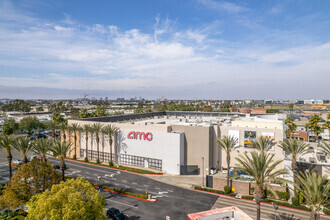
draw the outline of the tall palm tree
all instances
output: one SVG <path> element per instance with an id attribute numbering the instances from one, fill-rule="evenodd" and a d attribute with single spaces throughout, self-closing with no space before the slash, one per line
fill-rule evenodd
<path id="1" fill-rule="evenodd" d="M 266 138 L 266 137 L 261 136 L 256 139 L 256 140 L 253 144 L 256 149 L 257 150 L 261 152 L 265 152 L 268 151 L 274 147 L 276 143 L 273 141 Z"/>
<path id="2" fill-rule="evenodd" d="M 294 182 L 295 184 L 297 183 L 298 172 L 297 159 L 302 156 L 308 153 L 311 153 L 312 151 L 313 150 L 309 149 L 309 144 L 306 143 L 301 140 L 293 139 L 284 139 L 286 140 L 280 142 L 279 147 L 282 148 L 286 155 L 291 156 L 291 161 L 292 159 L 291 166 L 293 172 L 293 176 Z M 294 194 L 296 198 L 297 196 L 297 189 L 295 185 L 294 186 Z"/>
<path id="3" fill-rule="evenodd" d="M 318 175 L 314 172 L 310 173 L 308 172 L 304 172 L 306 173 L 301 173 L 298 177 L 298 183 L 294 185 L 301 191 L 304 196 L 306 200 L 307 204 L 308 207 L 311 208 L 311 214 L 310 219 L 312 220 L 316 220 L 317 214 L 317 213 L 322 207 L 322 206 L 328 199 L 329 198 L 328 193 L 330 190 L 330 181 L 328 181 L 327 176 L 328 175 L 324 175 L 322 176 Z"/>
<path id="4" fill-rule="evenodd" d="M 12 151 L 14 139 L 14 136 L 12 135 L 0 134 L 0 147 L 7 153 L 7 157 L 9 169 L 9 176 L 11 180 L 12 174 L 12 165 L 11 167 L 12 161 Z"/>
<path id="5" fill-rule="evenodd" d="M 99 163 L 100 163 L 99 156 L 99 143 L 100 139 L 99 135 L 102 131 L 103 125 L 102 125 L 99 123 L 94 123 L 92 126 L 92 130 L 93 130 L 96 136 L 97 148 L 97 158 L 96 162 Z"/>
<path id="6" fill-rule="evenodd" d="M 240 146 L 236 146 L 238 143 L 238 139 L 232 136 L 226 136 L 226 135 L 222 137 L 217 139 L 218 147 L 219 147 L 226 152 L 227 166 L 227 185 L 229 185 L 229 178 L 230 160 L 230 155 L 233 150 L 239 147 Z"/>
<path id="7" fill-rule="evenodd" d="M 82 129 L 85 135 L 86 145 L 86 154 L 85 161 L 88 162 L 88 136 L 91 130 L 91 126 L 87 124 L 86 124 L 82 126 Z"/>
<path id="8" fill-rule="evenodd" d="M 65 171 L 66 167 L 65 160 L 64 160 L 67 156 L 72 150 L 72 148 L 70 151 L 71 143 L 63 141 L 64 142 L 58 141 L 54 143 L 51 149 L 50 149 L 53 154 L 53 156 L 60 159 L 61 163 L 60 168 L 62 171 L 62 179 L 64 182 L 65 178 Z"/>
<path id="9" fill-rule="evenodd" d="M 49 139 L 43 138 L 39 138 L 41 139 L 37 139 L 32 143 L 33 149 L 32 147 L 32 151 L 40 155 L 42 159 L 42 161 L 46 163 L 47 161 L 46 157 L 51 148 L 52 144 Z"/>
<path id="10" fill-rule="evenodd" d="M 74 138 L 74 152 L 73 159 L 76 160 L 77 156 L 76 148 L 77 146 L 77 132 L 80 132 L 81 130 L 81 126 L 79 124 L 75 123 L 74 123 L 70 125 L 70 131 L 73 132 Z"/>
<path id="11" fill-rule="evenodd" d="M 290 137 L 291 138 L 292 138 L 292 134 L 296 131 L 297 127 L 297 126 L 294 122 L 294 121 L 293 117 L 287 117 L 285 121 L 286 127 L 287 125 L 286 135 Z"/>
<path id="12" fill-rule="evenodd" d="M 27 155 L 30 150 L 32 150 L 32 146 L 31 139 L 27 137 L 20 137 L 22 138 L 18 138 L 14 141 L 13 146 L 17 151 L 19 151 L 22 157 L 23 161 L 24 164 L 28 162 Z"/>
<path id="13" fill-rule="evenodd" d="M 107 135 L 109 139 L 110 155 L 110 161 L 111 165 L 113 163 L 112 156 L 113 152 L 112 154 L 112 149 L 113 137 L 119 130 L 119 128 L 117 126 L 113 125 L 109 124 L 111 125 L 105 125 L 107 126 L 103 127 L 102 132 Z"/>
<path id="14" fill-rule="evenodd" d="M 68 129 L 68 124 L 66 119 L 65 121 L 64 121 L 58 125 L 58 129 L 59 128 L 64 142 L 66 142 L 66 132 Z"/>
<path id="15" fill-rule="evenodd" d="M 56 131 L 58 128 L 58 124 L 53 121 L 49 121 L 47 122 L 46 123 L 46 127 L 52 131 L 52 137 L 55 142 L 56 139 Z"/>
<path id="16" fill-rule="evenodd" d="M 329 156 L 330 154 L 330 143 L 325 141 L 323 141 L 318 145 L 321 149 L 320 150 L 325 153 L 325 155 Z"/>
<path id="17" fill-rule="evenodd" d="M 257 220 L 260 220 L 260 203 L 264 195 L 264 191 L 266 187 L 272 191 L 276 195 L 270 184 L 272 182 L 280 179 L 280 177 L 286 173 L 286 169 L 277 169 L 277 166 L 283 161 L 281 160 L 273 161 L 274 154 L 264 153 L 265 152 L 252 151 L 252 152 L 239 155 L 236 159 L 239 163 L 235 169 L 240 170 L 244 172 L 253 178 L 256 184 L 255 187 L 254 194 L 257 206 Z"/>
<path id="18" fill-rule="evenodd" d="M 313 131 L 313 132 L 316 136 L 316 142 L 318 142 L 318 135 L 322 132 L 321 125 L 320 127 L 318 123 L 322 120 L 321 119 L 320 116 L 316 115 L 313 115 L 309 120 L 309 121 L 306 125 L 307 128 Z"/>

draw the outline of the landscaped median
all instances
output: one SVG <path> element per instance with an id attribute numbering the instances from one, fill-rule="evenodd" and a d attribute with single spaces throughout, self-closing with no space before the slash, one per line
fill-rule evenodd
<path id="1" fill-rule="evenodd" d="M 150 202 L 156 202 L 156 200 L 149 200 L 147 195 L 143 194 L 139 194 L 126 191 L 122 189 L 119 189 L 112 187 L 100 184 L 95 184 L 97 183 L 89 182 L 96 188 L 101 188 L 103 190 L 115 193 L 138 199 Z M 69 177 L 67 176 L 64 178 L 69 179 L 73 179 L 73 177 Z"/>
<path id="2" fill-rule="evenodd" d="M 307 207 L 302 205 L 294 205 L 287 202 L 284 202 L 275 200 L 267 199 L 267 198 L 262 200 L 262 203 L 273 205 L 271 204 L 273 203 L 280 206 L 285 207 L 296 209 L 303 211 L 309 211 L 311 210 Z M 210 192 L 210 193 L 222 195 L 235 198 L 236 195 L 237 194 L 232 192 L 228 194 L 221 190 L 217 190 L 209 188 L 199 187 L 201 186 L 195 186 L 194 189 L 199 191 Z M 240 198 L 247 200 L 254 200 L 254 197 L 252 196 L 241 195 L 243 196 Z M 323 213 L 324 211 L 324 215 L 329 216 L 330 214 L 330 210 L 325 208 L 324 207 Z"/>

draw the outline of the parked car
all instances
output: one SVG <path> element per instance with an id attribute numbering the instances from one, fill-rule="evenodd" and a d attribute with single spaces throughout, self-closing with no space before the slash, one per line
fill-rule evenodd
<path id="1" fill-rule="evenodd" d="M 127 220 L 128 218 L 128 216 L 124 214 L 124 213 L 119 210 L 115 208 L 111 208 L 107 210 L 106 214 L 107 218 L 114 220 Z"/>
<path id="2" fill-rule="evenodd" d="M 57 164 L 53 167 L 55 167 L 55 169 L 61 169 L 61 164 Z M 66 167 L 65 165 L 64 170 L 68 169 L 67 165 Z"/>
<path id="3" fill-rule="evenodd" d="M 31 155 L 28 159 L 28 161 L 31 161 L 35 159 L 40 159 L 40 156 L 34 155 L 32 157 Z"/>
<path id="4" fill-rule="evenodd" d="M 20 160 L 13 160 L 13 164 L 20 165 L 22 165 L 22 161 Z"/>

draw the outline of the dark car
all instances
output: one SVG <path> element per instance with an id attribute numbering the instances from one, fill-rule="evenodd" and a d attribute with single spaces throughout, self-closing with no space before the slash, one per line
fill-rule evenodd
<path id="1" fill-rule="evenodd" d="M 113 220 L 127 220 L 128 218 L 124 213 L 119 210 L 115 208 L 111 208 L 107 210 L 106 214 L 107 218 L 109 218 Z"/>
<path id="2" fill-rule="evenodd" d="M 61 169 L 61 164 L 56 164 L 55 167 L 55 169 Z M 68 169 L 67 168 L 67 166 L 64 166 L 64 170 Z"/>

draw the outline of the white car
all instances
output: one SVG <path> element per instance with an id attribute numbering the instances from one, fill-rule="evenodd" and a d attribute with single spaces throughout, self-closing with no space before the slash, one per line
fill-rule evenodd
<path id="1" fill-rule="evenodd" d="M 20 160 L 15 160 L 14 159 L 13 164 L 20 165 L 22 164 L 22 161 Z"/>

